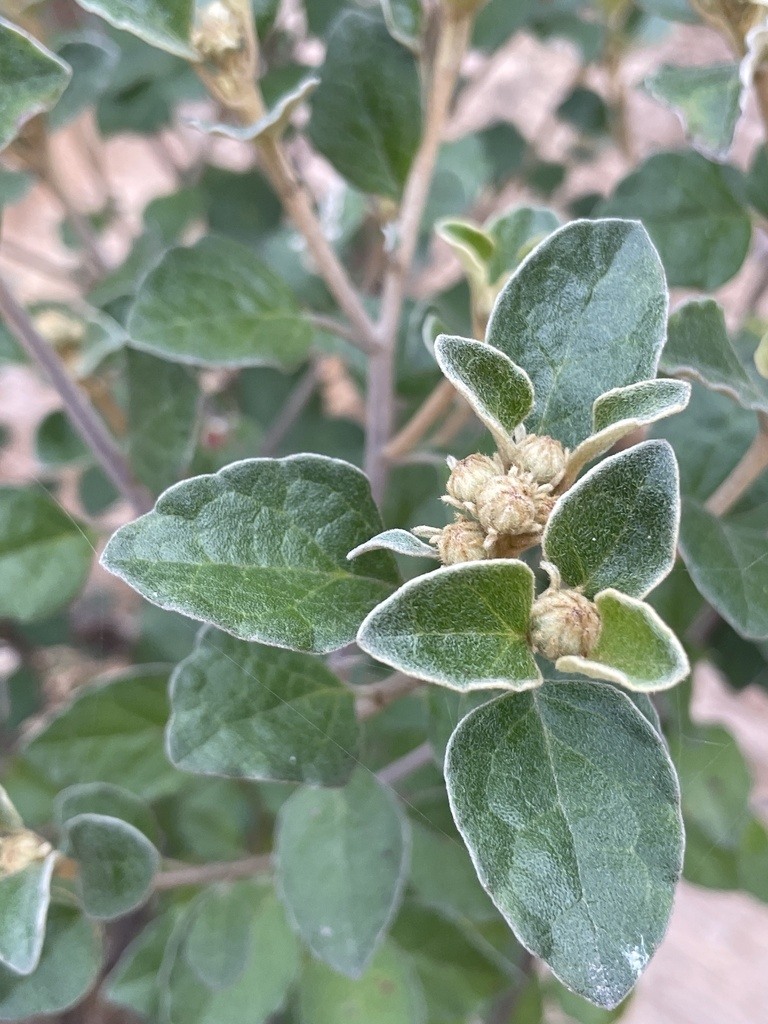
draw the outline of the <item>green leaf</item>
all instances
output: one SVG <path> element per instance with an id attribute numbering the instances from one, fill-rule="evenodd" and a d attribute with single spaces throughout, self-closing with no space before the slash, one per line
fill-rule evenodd
<path id="1" fill-rule="evenodd" d="M 350 563 L 346 558 L 347 551 L 381 530 L 381 522 L 363 473 L 341 460 L 299 454 L 281 460 L 253 459 L 233 464 L 214 475 L 196 477 L 176 485 L 159 498 L 154 511 L 120 529 L 108 543 L 101 562 L 155 604 L 213 624 L 239 638 L 323 654 L 351 642 L 364 615 L 392 591 L 398 575 L 390 553 L 372 552 Z"/>
<path id="2" fill-rule="evenodd" d="M 194 60 L 197 56 L 190 42 L 195 0 L 77 0 L 80 6 L 99 15 L 116 28 L 125 30 L 153 46 L 183 58 Z"/>
<path id="3" fill-rule="evenodd" d="M 161 1000 L 161 1019 L 173 1024 L 264 1024 L 284 1003 L 299 966 L 299 946 L 285 919 L 285 914 L 276 897 L 262 886 L 252 882 L 240 882 L 235 889 L 239 899 L 250 913 L 251 926 L 248 954 L 244 967 L 233 984 L 221 989 L 209 988 L 200 981 L 188 961 L 188 940 L 189 918 L 185 917 L 179 923 L 167 947 L 159 979 L 164 990 Z M 194 916 L 194 906 L 189 913 Z"/>
<path id="4" fill-rule="evenodd" d="M 70 819 L 85 813 L 111 816 L 126 822 L 141 832 L 155 844 L 159 837 L 158 823 L 147 803 L 129 791 L 117 785 L 96 782 L 73 785 L 61 791 L 54 800 L 54 817 L 59 829 Z"/>
<path id="5" fill-rule="evenodd" d="M 422 29 L 422 10 L 420 0 L 382 0 L 382 7 L 385 20 L 388 29 L 393 38 L 399 43 L 418 54 Z"/>
<path id="6" fill-rule="evenodd" d="M 108 86 L 119 59 L 119 47 L 105 36 L 87 31 L 66 37 L 58 49 L 58 55 L 72 70 L 72 77 L 60 99 L 49 115 L 49 127 L 54 130 L 62 127 L 79 116 L 82 112 L 93 105 L 99 96 Z"/>
<path id="7" fill-rule="evenodd" d="M 168 909 L 154 918 L 125 949 L 120 958 L 103 983 L 101 994 L 107 1002 L 130 1009 L 139 1016 L 151 1020 L 158 1019 L 160 994 L 158 983 L 158 976 L 166 947 L 176 924 L 181 909 L 172 904 Z"/>
<path id="8" fill-rule="evenodd" d="M 498 695 L 494 690 L 479 690 L 462 693 L 444 688 L 428 687 L 425 694 L 428 715 L 427 730 L 435 759 L 439 764 L 443 763 L 447 745 L 452 734 L 461 719 L 470 711 Z"/>
<path id="9" fill-rule="evenodd" d="M 741 113 L 742 89 L 738 62 L 700 66 L 683 66 L 664 65 L 644 82 L 646 90 L 656 99 L 679 113 L 689 139 L 706 154 L 723 157 L 731 147 L 736 124 Z"/>
<path id="10" fill-rule="evenodd" d="M 157 850 L 141 831 L 119 818 L 93 813 L 82 813 L 66 821 L 62 836 L 63 846 L 67 854 L 78 861 L 79 869 L 77 885 L 84 911 L 90 917 L 107 920 L 122 916 L 144 903 L 150 895 L 155 874 L 159 867 L 160 859 Z"/>
<path id="11" fill-rule="evenodd" d="M 248 899 L 243 900 L 243 887 L 236 885 L 217 885 L 205 891 L 195 905 L 195 910 L 187 931 L 184 952 L 188 964 L 207 988 L 216 990 L 225 989 L 236 982 L 245 968 L 250 953 L 253 907 Z"/>
<path id="12" fill-rule="evenodd" d="M 437 911 L 445 917 L 457 921 L 468 921 L 477 923 L 497 919 L 497 913 L 490 899 L 479 883 L 475 870 L 465 848 L 452 837 L 435 831 L 414 820 L 412 828 L 411 868 L 409 886 L 420 903 Z"/>
<path id="13" fill-rule="evenodd" d="M 0 17 L 0 151 L 6 148 L 13 140 L 26 122 L 36 115 L 49 109 L 58 101 L 65 89 L 72 73 L 68 65 L 22 29 Z"/>
<path id="14" fill-rule="evenodd" d="M 579 131 L 587 135 L 599 136 L 608 132 L 610 127 L 610 111 L 602 97 L 590 89 L 578 85 L 568 94 L 555 111 L 557 117 Z"/>
<path id="15" fill-rule="evenodd" d="M 99 975 L 102 960 L 101 943 L 94 926 L 75 909 L 55 904 L 50 907 L 40 962 L 32 974 L 21 977 L 0 967 L 0 1021 L 26 1021 L 38 1014 L 51 1014 L 66 1010 L 75 1004 L 87 993 Z"/>
<path id="16" fill-rule="evenodd" d="M 720 519 L 710 513 L 697 500 L 685 499 L 680 536 L 680 552 L 698 590 L 724 619 L 744 638 L 759 640 L 768 638 L 768 565 L 766 527 L 753 527 L 728 518 Z"/>
<path id="17" fill-rule="evenodd" d="M 494 243 L 494 251 L 487 265 L 487 274 L 489 283 L 495 285 L 505 276 L 514 271 L 532 249 L 560 226 L 559 217 L 551 210 L 540 207 L 517 207 L 500 214 L 485 223 L 485 228 Z"/>
<path id="18" fill-rule="evenodd" d="M 600 683 L 555 682 L 531 693 L 503 696 L 470 713 L 457 727 L 446 756 L 446 779 L 453 814 L 485 887 L 523 945 L 547 962 L 561 982 L 601 1007 L 612 1008 L 631 990 L 662 939 L 671 911 L 675 885 L 681 870 L 683 838 L 676 776 L 661 738 L 626 697 L 612 687 Z"/>
<path id="19" fill-rule="evenodd" d="M 396 797 L 367 770 L 360 768 L 342 790 L 301 789 L 288 799 L 279 811 L 276 840 L 277 875 L 282 898 L 294 923 L 313 954 L 339 972 L 355 979 L 362 975 L 398 907 L 404 885 L 408 859 L 407 824 Z"/>
<path id="20" fill-rule="evenodd" d="M 40 959 L 44 939 L 46 918 L 50 897 L 51 878 L 57 857 L 57 853 L 50 853 L 43 859 L 34 861 L 27 866 L 8 875 L 0 874 L 0 965 L 15 974 L 28 975 L 35 970 Z M 5 843 L 15 840 L 12 836 L 8 839 L 0 838 L 0 851 Z M 2 977 L 0 973 L 0 990 L 2 986 Z"/>
<path id="21" fill-rule="evenodd" d="M 703 383 L 714 390 L 728 394 L 748 409 L 768 409 L 768 386 L 761 392 L 746 373 L 729 338 L 722 308 L 712 298 L 687 302 L 670 316 L 668 338 L 662 357 L 662 367 L 666 373 L 685 376 Z"/>
<path id="22" fill-rule="evenodd" d="M 655 440 L 645 442 L 608 458 L 591 470 L 559 500 L 547 524 L 542 542 L 544 557 L 558 568 L 567 587 L 581 588 L 589 598 L 607 588 L 613 588 L 633 597 L 643 598 L 670 572 L 674 563 L 680 514 L 678 470 L 674 453 L 668 442 Z"/>
<path id="23" fill-rule="evenodd" d="M 393 926 L 391 939 L 411 958 L 424 988 L 430 1021 L 453 1021 L 471 1019 L 493 995 L 508 987 L 509 981 L 498 965 L 491 960 L 486 950 L 482 952 L 458 926 L 433 911 L 412 902 L 406 902 Z"/>
<path id="24" fill-rule="evenodd" d="M 321 83 L 313 98 L 309 133 L 314 144 L 344 178 L 361 191 L 397 199 L 400 195 L 420 140 L 421 130 L 421 103 L 418 70 L 413 55 L 393 40 L 384 24 L 356 11 L 348 11 L 337 20 L 329 36 L 325 60 L 321 70 Z"/>
<path id="25" fill-rule="evenodd" d="M 299 1001 L 302 1024 L 383 1024 L 426 1024 L 427 1018 L 424 994 L 415 971 L 407 957 L 391 944 L 385 944 L 378 952 L 365 974 L 358 980 L 343 977 L 317 961 L 307 961 L 300 980 Z"/>
<path id="26" fill-rule="evenodd" d="M 89 462 L 91 458 L 90 453 L 79 435 L 71 424 L 69 417 L 59 409 L 45 416 L 38 427 L 35 439 L 36 456 L 43 465 L 55 467 L 62 466 L 77 462 Z"/>
<path id="27" fill-rule="evenodd" d="M 319 79 L 311 77 L 300 82 L 291 90 L 280 97 L 266 114 L 255 122 L 247 125 L 235 125 L 225 122 L 213 123 L 197 119 L 190 119 L 189 125 L 208 134 L 224 136 L 242 142 L 249 142 L 264 137 L 280 138 L 287 129 L 294 113 L 314 92 L 319 84 Z"/>
<path id="28" fill-rule="evenodd" d="M 440 335 L 435 344 L 435 356 L 446 378 L 467 401 L 498 443 L 508 443 L 514 431 L 530 413 L 534 403 L 533 385 L 527 374 L 501 351 L 483 342 L 452 336 Z"/>
<path id="29" fill-rule="evenodd" d="M 182 771 L 267 781 L 304 782 L 314 785 L 342 785 L 355 766 L 358 737 L 353 694 L 315 657 L 242 641 L 205 627 L 200 633 L 194 651 L 175 670 L 171 684 L 171 716 L 166 734 L 169 759 Z"/>
<path id="30" fill-rule="evenodd" d="M 689 674 L 690 668 L 684 649 L 674 634 L 649 605 L 609 588 L 596 595 L 595 602 L 602 622 L 597 644 L 586 658 L 571 656 L 558 659 L 556 669 L 565 674 L 574 672 L 609 681 L 632 690 L 651 692 L 670 688 L 680 682 Z"/>
<path id="31" fill-rule="evenodd" d="M 593 434 L 578 445 L 569 457 L 566 475 L 568 480 L 574 479 L 586 464 L 610 449 L 618 441 L 639 428 L 684 410 L 690 400 L 691 386 L 679 381 L 662 378 L 657 378 L 610 391 L 596 399 L 593 405 Z"/>
<path id="32" fill-rule="evenodd" d="M 137 478 L 156 494 L 174 482 L 188 466 L 194 452 L 201 401 L 201 395 L 196 374 L 187 368 L 130 348 L 126 353 L 127 370 L 126 381 L 128 396 L 128 454 Z"/>
<path id="33" fill-rule="evenodd" d="M 610 220 L 573 222 L 553 233 L 528 256 L 502 290 L 488 325 L 486 340 L 528 371 L 533 384 L 537 403 L 526 424 L 531 431 L 554 436 L 571 448 L 591 432 L 590 404 L 606 391 L 654 376 L 665 334 L 667 295 L 661 263 L 648 237 L 640 224 Z"/>
<path id="34" fill-rule="evenodd" d="M 0 168 L 0 209 L 14 204 L 26 196 L 34 183 L 34 177 L 28 173 Z M 4 324 L 0 328 L 0 361 L 4 361 L 5 340 L 1 335 L 8 331 Z"/>
<path id="35" fill-rule="evenodd" d="M 358 546 L 348 553 L 347 558 L 352 559 L 370 551 L 379 550 L 388 550 L 398 554 L 416 557 L 439 558 L 436 549 L 420 540 L 411 533 L 402 529 L 387 530 Z"/>
<path id="36" fill-rule="evenodd" d="M 292 291 L 249 249 L 232 240 L 207 236 L 191 247 L 170 249 L 141 283 L 129 317 L 128 328 L 133 346 L 173 361 L 198 365 L 235 367 L 261 365 L 295 367 L 303 360 L 312 342 L 312 328 L 300 311 Z"/>
<path id="37" fill-rule="evenodd" d="M 23 819 L 14 805 L 4 787 L 0 786 L 0 837 L 15 832 L 24 830 L 24 824 Z"/>
<path id="38" fill-rule="evenodd" d="M 709 161 L 695 152 L 672 152 L 653 155 L 619 184 L 613 196 L 600 207 L 601 216 L 636 217 L 642 220 L 661 255 L 670 285 L 711 290 L 720 286 L 736 274 L 742 265 L 748 251 L 751 234 L 750 217 L 734 192 L 732 170 Z"/>
<path id="39" fill-rule="evenodd" d="M 409 674 L 462 691 L 493 687 L 517 690 L 538 686 L 542 680 L 527 640 L 534 589 L 533 572 L 523 563 L 512 559 L 463 563 L 441 568 L 407 583 L 370 613 L 360 628 L 357 641 L 362 649 L 384 663 Z"/>
<path id="40" fill-rule="evenodd" d="M 40 487 L 17 488 L 3 487 L 0 491 L 0 617 L 25 622 L 48 617 L 69 603 L 83 587 L 89 573 L 94 551 L 88 529 L 73 517 Z"/>
<path id="41" fill-rule="evenodd" d="M 168 715 L 167 672 L 156 666 L 132 668 L 111 679 L 78 690 L 73 700 L 50 716 L 43 727 L 21 750 L 23 762 L 40 772 L 44 778 L 59 788 L 85 782 L 110 782 L 150 800 L 173 791 L 183 782 L 183 777 L 168 764 L 163 747 L 163 732 Z"/>

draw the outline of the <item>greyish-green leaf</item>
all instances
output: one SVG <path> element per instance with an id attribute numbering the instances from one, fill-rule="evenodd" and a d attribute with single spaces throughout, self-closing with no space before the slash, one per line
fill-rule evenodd
<path id="1" fill-rule="evenodd" d="M 632 988 L 664 936 L 682 863 L 683 836 L 678 783 L 662 740 L 633 704 L 616 689 L 599 682 L 555 682 L 531 693 L 505 695 L 470 713 L 457 727 L 446 756 L 446 779 L 454 817 L 474 860 L 481 881 L 523 945 L 546 961 L 562 982 L 597 1005 L 610 1008 L 618 1004 Z"/>
<path id="2" fill-rule="evenodd" d="M 245 642 L 206 627 L 200 633 L 194 650 L 175 670 L 171 684 L 171 716 L 166 734 L 169 759 L 182 771 L 267 781 L 303 782 L 315 785 L 339 786 L 347 780 L 355 764 L 358 737 L 353 694 L 317 659 L 311 656 Z"/>
<path id="3" fill-rule="evenodd" d="M 409 674 L 462 691 L 493 687 L 517 690 L 538 686 L 542 680 L 527 639 L 534 586 L 533 572 L 521 561 L 495 560 L 463 563 L 441 568 L 410 581 L 370 613 L 360 628 L 357 640 L 362 649 L 384 663 Z"/>
<path id="4" fill-rule="evenodd" d="M 494 242 L 494 250 L 487 264 L 487 276 L 490 284 L 496 284 L 506 275 L 512 272 L 532 249 L 560 226 L 560 221 L 556 214 L 548 208 L 524 206 L 505 211 L 486 222 L 484 229 Z"/>
<path id="5" fill-rule="evenodd" d="M 179 922 L 167 946 L 159 977 L 163 990 L 161 996 L 161 1019 L 171 1024 L 263 1024 L 283 1006 L 299 966 L 299 950 L 298 943 L 285 918 L 285 914 L 273 892 L 258 883 L 249 881 L 237 883 L 235 887 L 240 900 L 250 912 L 251 924 L 246 963 L 234 983 L 224 988 L 211 988 L 203 983 L 190 965 L 187 948 L 190 917 L 194 918 L 195 908 L 191 908 L 190 914 Z"/>
<path id="6" fill-rule="evenodd" d="M 0 17 L 0 152 L 11 143 L 25 123 L 36 115 L 49 109 L 57 102 L 63 93 L 71 76 L 71 70 L 68 65 L 22 29 Z"/>
<path id="7" fill-rule="evenodd" d="M 27 975 L 34 971 L 40 959 L 44 939 L 46 918 L 50 897 L 51 878 L 57 857 L 57 853 L 50 853 L 45 857 L 7 875 L 0 874 L 0 964 L 15 974 Z M 0 837 L 0 851 L 4 841 Z"/>
<path id="8" fill-rule="evenodd" d="M 384 24 L 358 11 L 348 11 L 337 20 L 329 36 L 325 62 L 321 70 L 321 82 L 313 98 L 309 132 L 314 145 L 350 183 L 361 191 L 397 199 L 400 195 L 420 140 L 421 130 L 421 107 L 419 75 L 413 55 L 392 38 Z"/>
<path id="9" fill-rule="evenodd" d="M 650 692 L 667 689 L 682 681 L 689 674 L 690 666 L 682 644 L 649 604 L 608 588 L 595 596 L 595 602 L 602 621 L 598 641 L 587 657 L 571 656 L 560 658 L 556 663 L 557 670 L 565 674 L 573 672 L 612 682 L 631 690 Z"/>
<path id="10" fill-rule="evenodd" d="M 728 394 L 748 409 L 768 409 L 768 385 L 761 391 L 750 378 L 742 365 L 729 337 L 722 308 L 713 298 L 686 302 L 670 316 L 668 338 L 662 356 L 662 366 L 665 372 L 698 380 L 714 390 Z"/>
<path id="11" fill-rule="evenodd" d="M 640 217 L 658 249 L 666 270 L 670 286 L 689 287 L 710 290 L 718 287 L 736 274 L 742 265 L 748 251 L 751 234 L 751 222 L 748 212 L 733 191 L 733 170 L 689 151 L 655 154 L 622 181 L 610 199 L 599 208 L 601 216 Z"/>
<path id="12" fill-rule="evenodd" d="M 26 622 L 47 617 L 69 603 L 84 585 L 90 569 L 94 551 L 88 529 L 74 518 L 41 487 L 13 488 L 0 488 L 0 617 Z"/>
<path id="13" fill-rule="evenodd" d="M 433 547 L 420 540 L 407 530 L 397 528 L 386 530 L 355 548 L 347 554 L 347 558 L 352 559 L 370 551 L 379 550 L 388 550 L 394 553 L 416 557 L 439 558 L 437 550 Z"/>
<path id="14" fill-rule="evenodd" d="M 172 792 L 184 781 L 184 777 L 169 765 L 163 748 L 163 732 L 168 716 L 167 682 L 168 672 L 156 666 L 140 666 L 97 684 L 79 689 L 72 700 L 56 711 L 22 749 L 21 759 L 57 787 L 89 782 L 111 782 L 147 799 L 154 799 Z"/>
<path id="15" fill-rule="evenodd" d="M 391 593 L 399 578 L 390 552 L 372 552 L 350 562 L 346 552 L 380 532 L 382 524 L 365 477 L 357 468 L 340 460 L 308 454 L 280 459 L 252 459 L 232 464 L 216 474 L 192 478 L 170 488 L 158 500 L 155 510 L 119 530 L 109 542 L 101 559 L 104 565 L 157 605 L 215 625 L 239 638 L 323 654 L 351 642 L 364 615 Z"/>
<path id="16" fill-rule="evenodd" d="M 768 532 L 765 528 L 742 524 L 735 520 L 717 518 L 694 499 L 686 499 L 681 524 L 680 549 L 687 568 L 698 590 L 720 614 L 743 638 L 759 640 L 768 638 Z"/>
<path id="17" fill-rule="evenodd" d="M 224 136 L 242 142 L 250 142 L 265 136 L 280 137 L 287 128 L 294 113 L 312 94 L 319 85 L 319 79 L 311 77 L 302 81 L 292 90 L 279 98 L 272 109 L 254 123 L 244 126 L 234 125 L 225 122 L 215 123 L 194 119 L 189 120 L 190 126 L 209 134 Z"/>
<path id="18" fill-rule="evenodd" d="M 54 802 L 54 819 L 60 829 L 70 819 L 84 813 L 105 815 L 118 818 L 132 825 L 155 844 L 159 838 L 159 829 L 157 819 L 147 803 L 128 790 L 110 783 L 96 782 L 98 783 L 83 783 L 70 786 L 58 793 Z"/>
<path id="19" fill-rule="evenodd" d="M 446 378 L 467 401 L 498 442 L 503 444 L 528 415 L 534 405 L 534 390 L 529 376 L 500 350 L 485 343 L 456 336 L 440 335 L 435 342 L 435 356 Z"/>
<path id="20" fill-rule="evenodd" d="M 575 479 L 583 466 L 608 450 L 618 441 L 640 427 L 645 426 L 684 410 L 690 400 L 691 388 L 687 383 L 671 379 L 657 378 L 610 391 L 596 399 L 593 405 L 593 434 L 580 444 L 569 456 L 566 474 L 568 481 Z"/>
<path id="21" fill-rule="evenodd" d="M 66 36 L 63 43 L 58 49 L 58 55 L 72 70 L 72 77 L 61 98 L 49 115 L 49 126 L 53 129 L 59 128 L 73 120 L 94 103 L 109 84 L 120 55 L 119 47 L 104 35 L 89 31 Z"/>
<path id="22" fill-rule="evenodd" d="M 80 6 L 99 15 L 116 28 L 132 33 L 151 45 L 183 58 L 193 59 L 197 56 L 190 42 L 195 0 L 76 0 Z"/>
<path id="23" fill-rule="evenodd" d="M 124 915 L 142 904 L 150 896 L 154 876 L 159 866 L 159 853 L 142 832 L 120 818 L 94 813 L 82 813 L 66 821 L 61 839 L 66 853 L 77 861 L 79 867 L 77 885 L 84 911 L 91 917 L 108 920 Z"/>
<path id="24" fill-rule="evenodd" d="M 156 495 L 175 481 L 187 467 L 194 453 L 201 402 L 201 394 L 196 374 L 188 368 L 140 351 L 128 349 L 126 353 L 127 368 L 126 381 L 128 394 L 128 455 L 138 479 Z"/>
<path id="25" fill-rule="evenodd" d="M 39 1014 L 51 1014 L 66 1010 L 78 1002 L 94 984 L 101 968 L 102 958 L 101 939 L 92 922 L 88 921 L 77 909 L 54 903 L 50 908 L 40 961 L 35 971 L 28 975 L 20 976 L 0 967 L 0 1021 L 27 1021 Z"/>
<path id="26" fill-rule="evenodd" d="M 406 955 L 391 943 L 386 943 L 378 952 L 365 974 L 356 980 L 344 977 L 315 961 L 307 961 L 299 984 L 299 1001 L 302 1024 L 380 1024 L 426 1024 L 427 1020 L 425 997 L 416 972 Z"/>
<path id="27" fill-rule="evenodd" d="M 738 62 L 729 62 L 703 66 L 684 66 L 664 65 L 644 83 L 646 89 L 656 99 L 677 111 L 693 144 L 708 155 L 724 157 L 730 148 L 741 109 L 743 87 L 741 82 Z"/>
<path id="28" fill-rule="evenodd" d="M 408 826 L 396 797 L 367 770 L 360 768 L 342 790 L 300 789 L 279 809 L 276 846 L 278 880 L 282 898 L 297 928 L 314 955 L 339 972 L 355 979 L 362 975 L 399 905 L 408 865 Z"/>
<path id="29" fill-rule="evenodd" d="M 549 236 L 523 262 L 501 291 L 488 326 L 486 340 L 528 371 L 537 401 L 526 425 L 534 432 L 551 435 L 572 448 L 591 433 L 591 406 L 595 399 L 609 390 L 654 377 L 665 333 L 667 310 L 667 292 L 660 260 L 643 227 L 631 221 L 574 221 Z"/>
<path id="30" fill-rule="evenodd" d="M 187 962 L 198 977 L 209 989 L 224 989 L 236 982 L 245 968 L 250 953 L 253 907 L 249 899 L 243 899 L 243 885 L 220 884 L 204 890 L 196 904 L 187 932 L 184 951 Z"/>
<path id="31" fill-rule="evenodd" d="M 674 563 L 680 514 L 678 470 L 674 452 L 667 442 L 654 439 L 608 458 L 591 470 L 558 501 L 546 527 L 542 543 L 545 559 L 556 566 L 567 586 L 582 588 L 589 598 L 609 587 L 634 597 L 644 598 L 670 571 Z"/>
<path id="32" fill-rule="evenodd" d="M 132 345 L 172 361 L 205 366 L 272 366 L 293 368 L 300 364 L 308 352 L 313 336 L 311 325 L 301 313 L 293 292 L 251 249 L 231 239 L 206 236 L 190 247 L 172 248 L 141 282 L 127 323 Z"/>

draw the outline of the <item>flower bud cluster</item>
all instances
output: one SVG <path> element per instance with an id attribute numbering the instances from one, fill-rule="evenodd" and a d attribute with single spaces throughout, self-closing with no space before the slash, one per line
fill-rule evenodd
<path id="1" fill-rule="evenodd" d="M 588 657 L 599 637 L 601 622 L 597 609 L 592 602 L 576 590 L 560 588 L 558 580 L 534 601 L 531 612 L 530 641 L 535 652 L 554 662 L 565 656 Z"/>
<path id="2" fill-rule="evenodd" d="M 498 452 L 491 457 L 476 453 L 460 461 L 449 456 L 451 472 L 443 500 L 458 510 L 455 521 L 443 529 L 420 527 L 414 531 L 435 545 L 444 564 L 487 558 L 516 557 L 523 551 L 539 542 L 542 532 L 556 501 L 553 491 L 565 474 L 567 453 L 558 441 L 546 436 L 529 435 L 509 447 L 503 456 Z"/>

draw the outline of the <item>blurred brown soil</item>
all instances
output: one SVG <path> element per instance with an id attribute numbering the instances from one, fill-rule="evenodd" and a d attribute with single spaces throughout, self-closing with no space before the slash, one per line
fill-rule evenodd
<path id="1" fill-rule="evenodd" d="M 714 892 L 681 884 L 669 933 L 638 987 L 631 1009 L 624 1018 L 628 1024 L 760 1024 L 768 1020 L 768 907 L 742 894 Z M 551 114 L 581 74 L 575 51 L 565 43 L 544 44 L 522 33 L 490 61 L 471 54 L 466 66 L 471 81 L 449 132 L 453 138 L 499 119 L 513 121 L 546 160 L 563 160 L 576 136 Z M 120 224 L 107 232 L 102 247 L 111 264 L 119 263 L 140 228 L 142 208 L 149 199 L 176 187 L 171 164 L 189 165 L 207 144 L 183 125 L 167 133 L 159 146 L 134 137 L 111 138 L 103 149 L 105 177 L 96 174 L 84 155 L 83 138 L 94 138 L 88 118 L 57 136 L 56 153 L 81 209 L 98 209 L 106 198 L 105 182 L 119 201 Z M 700 63 L 729 58 L 724 46 L 709 30 L 679 26 L 660 43 L 632 52 L 622 70 L 628 106 L 626 152 L 608 144 L 591 162 L 576 166 L 551 204 L 562 209 L 571 197 L 592 191 L 608 193 L 637 160 L 653 152 L 682 145 L 685 138 L 677 118 L 634 87 L 660 63 Z M 695 713 L 700 720 L 722 722 L 733 731 L 750 762 L 755 776 L 754 807 L 768 814 L 768 695 L 753 688 L 736 695 L 721 684 L 715 672 L 704 667 L 695 676 Z M 13 428 L 13 443 L 0 450 L 0 482 L 16 484 L 39 475 L 32 446 L 35 424 L 58 404 L 55 396 L 27 369 L 11 367 L 0 371 L 0 422 Z M 5 215 L 4 236 L 67 268 L 75 262 L 58 237 L 59 211 L 55 202 L 38 189 Z M 70 283 L 10 259 L 0 250 L 0 268 L 24 299 L 68 299 L 75 293 Z M 766 268 L 765 236 L 756 239 L 751 257 L 737 277 L 716 293 L 732 323 L 738 322 Z M 429 266 L 420 273 L 414 287 L 421 291 L 449 283 L 460 272 L 445 247 L 435 243 Z M 744 167 L 761 134 L 751 101 L 737 133 L 733 159 Z M 214 143 L 218 161 L 244 167 L 244 150 L 227 143 Z M 591 70 L 584 81 L 605 95 L 614 87 L 600 71 Z M 522 186 L 510 185 L 503 197 L 504 204 L 534 199 Z M 115 583 L 96 568 L 93 573 L 99 586 L 113 588 Z M 311 166 L 313 180 L 328 185 L 322 169 Z M 127 511 L 116 509 L 113 526 Z M 65 479 L 64 501 L 72 501 Z"/>

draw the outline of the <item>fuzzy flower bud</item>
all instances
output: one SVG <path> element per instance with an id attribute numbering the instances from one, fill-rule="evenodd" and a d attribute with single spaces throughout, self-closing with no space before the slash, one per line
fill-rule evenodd
<path id="1" fill-rule="evenodd" d="M 492 478 L 500 475 L 503 471 L 497 461 L 482 454 L 477 453 L 469 456 L 462 460 L 450 460 L 451 472 L 446 488 L 448 495 L 460 503 L 475 502 L 480 491 Z"/>
<path id="2" fill-rule="evenodd" d="M 213 59 L 231 51 L 237 51 L 243 43 L 243 35 L 240 23 L 235 13 L 220 0 L 214 0 L 214 2 L 203 8 L 199 13 L 192 39 L 193 45 L 206 58 Z"/>
<path id="3" fill-rule="evenodd" d="M 600 630 L 600 617 L 593 603 L 576 591 L 567 589 L 562 590 L 551 588 L 537 598 L 532 606 L 530 639 L 535 652 L 552 661 L 571 655 L 586 657 L 596 644 Z"/>
<path id="4" fill-rule="evenodd" d="M 478 522 L 461 517 L 457 517 L 456 521 L 446 526 L 436 538 L 437 549 L 443 564 L 450 565 L 462 562 L 484 559 L 488 557 L 487 551 L 484 547 L 485 535 Z"/>
<path id="5" fill-rule="evenodd" d="M 567 461 L 567 452 L 559 441 L 546 435 L 531 434 L 525 437 L 515 448 L 513 455 L 514 462 L 522 470 L 531 474 L 538 484 L 551 484 L 554 488 L 564 477 Z"/>
<path id="6" fill-rule="evenodd" d="M 488 531 L 497 534 L 520 534 L 529 532 L 536 526 L 536 484 L 529 476 L 512 472 L 505 476 L 496 476 L 483 486 L 476 498 L 477 515 L 481 525 Z"/>

